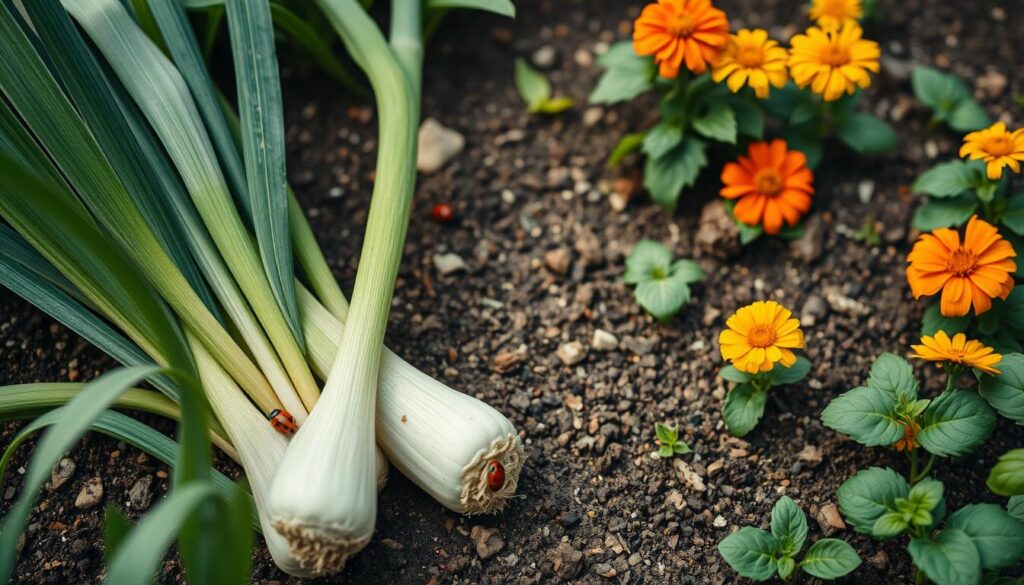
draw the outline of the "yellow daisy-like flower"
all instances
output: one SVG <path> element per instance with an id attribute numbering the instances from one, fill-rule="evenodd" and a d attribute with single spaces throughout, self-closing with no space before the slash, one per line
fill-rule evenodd
<path id="1" fill-rule="evenodd" d="M 789 62 L 790 73 L 795 83 L 801 88 L 810 86 L 812 91 L 822 96 L 825 101 L 836 101 L 845 94 L 853 94 L 857 88 L 868 88 L 871 83 L 869 72 L 875 73 L 879 71 L 880 48 L 877 43 L 862 38 L 862 29 L 856 24 L 847 24 L 835 30 L 825 30 L 812 26 L 803 34 L 792 37 Z"/>
<path id="2" fill-rule="evenodd" d="M 783 87 L 788 79 L 787 68 L 788 52 L 774 40 L 769 39 L 767 31 L 760 29 L 742 29 L 730 36 L 728 45 L 713 66 L 712 78 L 717 84 L 727 79 L 727 85 L 734 94 L 746 84 L 753 88 L 758 98 L 764 99 L 769 95 L 770 86 Z"/>
<path id="3" fill-rule="evenodd" d="M 774 301 L 758 301 L 740 309 L 727 320 L 727 328 L 720 333 L 719 341 L 722 358 L 729 361 L 739 370 L 753 374 L 770 371 L 776 363 L 780 363 L 785 367 L 790 367 L 797 361 L 792 349 L 804 348 L 804 337 L 797 319 L 792 318 L 792 313 Z"/>
<path id="4" fill-rule="evenodd" d="M 818 26 L 824 29 L 836 29 L 847 23 L 856 24 L 863 16 L 862 0 L 812 0 L 809 15 L 811 19 L 815 21 Z"/>
<path id="5" fill-rule="evenodd" d="M 997 375 L 1002 373 L 994 367 L 1001 362 L 1002 356 L 989 347 L 976 340 L 968 340 L 964 333 L 956 333 L 952 339 L 944 332 L 940 330 L 933 336 L 922 336 L 921 345 L 913 345 L 914 353 L 910 357 L 936 362 L 947 362 L 976 369 L 992 375 Z"/>
<path id="6" fill-rule="evenodd" d="M 1009 166 L 1014 173 L 1021 173 L 1020 161 L 1024 161 L 1024 129 L 1008 131 L 1004 122 L 997 122 L 988 128 L 967 134 L 959 153 L 962 158 L 968 157 L 972 160 L 982 160 L 986 163 L 988 179 L 995 181 L 1001 178 L 1004 167 Z"/>

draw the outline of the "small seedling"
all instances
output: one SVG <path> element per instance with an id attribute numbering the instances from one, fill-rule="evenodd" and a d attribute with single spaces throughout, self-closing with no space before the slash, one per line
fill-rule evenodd
<path id="1" fill-rule="evenodd" d="M 871 246 L 879 246 L 883 242 L 874 217 L 872 214 L 868 214 L 865 218 L 863 223 L 860 229 L 852 234 L 852 238 L 856 241 L 861 241 Z"/>
<path id="2" fill-rule="evenodd" d="M 639 305 L 664 324 L 674 318 L 684 304 L 690 300 L 691 294 L 690 284 L 705 280 L 706 275 L 694 261 L 682 259 L 673 261 L 672 252 L 661 244 L 650 240 L 642 240 L 636 244 L 626 261 L 626 270 L 623 278 L 626 284 L 635 285 L 635 298 Z"/>
<path id="3" fill-rule="evenodd" d="M 944 123 L 957 132 L 968 132 L 982 129 L 990 124 L 991 120 L 983 108 L 974 100 L 968 87 L 959 77 L 941 72 L 930 67 L 920 66 L 913 70 L 911 78 L 912 87 L 916 98 L 932 109 L 933 115 L 930 123 L 933 127 Z"/>
<path id="4" fill-rule="evenodd" d="M 520 95 L 527 105 L 530 113 L 553 114 L 558 114 L 574 106 L 574 99 L 567 97 L 552 97 L 552 89 L 549 81 L 543 74 L 534 69 L 524 59 L 517 59 L 515 63 L 515 84 Z"/>
<path id="5" fill-rule="evenodd" d="M 808 574 L 821 579 L 830 580 L 842 577 L 850 573 L 861 564 L 861 559 L 851 546 L 843 540 L 831 538 L 820 539 L 812 544 L 800 561 L 796 560 L 806 541 L 808 533 L 806 516 L 796 503 L 787 496 L 782 496 L 772 510 L 771 523 L 771 532 L 748 526 L 742 528 L 722 540 L 718 547 L 719 553 L 734 570 L 742 576 L 758 581 L 765 581 L 777 575 L 784 583 L 792 582 L 796 569 L 801 569 Z"/>
<path id="6" fill-rule="evenodd" d="M 658 453 L 661 458 L 667 459 L 671 458 L 675 455 L 681 455 L 691 452 L 691 448 L 684 441 L 680 441 L 678 437 L 678 428 L 674 426 L 670 426 L 660 423 L 656 423 L 655 427 L 657 439 L 659 444 Z"/>

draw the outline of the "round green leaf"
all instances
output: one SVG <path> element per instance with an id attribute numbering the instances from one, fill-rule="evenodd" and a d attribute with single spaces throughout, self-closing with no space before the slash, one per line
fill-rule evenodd
<path id="1" fill-rule="evenodd" d="M 994 504 L 972 504 L 962 508 L 950 516 L 946 524 L 947 528 L 958 528 L 968 535 L 978 550 L 982 569 L 987 570 L 999 569 L 1015 565 L 1024 555 L 1024 524 L 1015 519 L 1002 507 Z"/>
<path id="2" fill-rule="evenodd" d="M 1010 451 L 1001 456 L 991 471 L 987 481 L 988 487 L 995 493 L 1006 496 L 1024 495 L 1024 448 L 1019 448 Z"/>
<path id="3" fill-rule="evenodd" d="M 948 528 L 941 531 L 934 540 L 925 538 L 913 538 L 907 547 L 914 562 L 930 580 L 939 585 L 962 585 L 968 583 L 977 583 L 981 575 L 981 566 L 979 553 L 971 539 L 964 531 L 954 528 Z"/>
<path id="4" fill-rule="evenodd" d="M 908 496 L 910 488 L 906 480 L 895 471 L 889 468 L 871 467 L 856 474 L 841 485 L 837 492 L 838 506 L 845 519 L 858 532 L 870 535 L 877 519 L 888 512 L 896 510 L 896 500 Z"/>
<path id="5" fill-rule="evenodd" d="M 861 560 L 852 547 L 844 541 L 838 539 L 826 538 L 817 541 L 811 546 L 800 565 L 803 570 L 812 576 L 827 580 L 836 579 L 849 574 L 861 564 Z"/>
<path id="6" fill-rule="evenodd" d="M 1012 420 L 1019 424 L 1024 424 L 1024 354 L 1006 354 L 998 367 L 1001 371 L 1001 375 L 995 376 L 984 375 L 981 379 L 979 387 L 981 396 L 997 411 L 1003 416 Z"/>
<path id="7" fill-rule="evenodd" d="M 762 530 L 747 526 L 726 537 L 718 546 L 719 553 L 734 570 L 742 576 L 759 581 L 763 581 L 772 577 L 776 571 L 776 564 L 774 558 L 777 546 L 775 538 L 770 534 Z"/>
<path id="8" fill-rule="evenodd" d="M 763 414 L 767 396 L 767 392 L 763 390 L 758 390 L 749 384 L 742 384 L 730 390 L 723 405 L 722 416 L 731 433 L 738 437 L 742 437 L 749 433 L 757 424 Z"/>
<path id="9" fill-rule="evenodd" d="M 858 387 L 843 394 L 832 400 L 822 413 L 822 422 L 827 426 L 866 446 L 890 446 L 900 439 L 904 433 L 903 427 L 899 422 L 896 399 L 890 394 L 871 387 Z"/>
<path id="10" fill-rule="evenodd" d="M 961 456 L 972 451 L 985 441 L 994 427 L 996 420 L 995 414 L 986 402 L 976 393 L 953 389 L 945 392 L 931 402 L 924 412 L 920 421 L 921 429 L 917 436 L 918 442 L 931 453 L 941 456 Z"/>

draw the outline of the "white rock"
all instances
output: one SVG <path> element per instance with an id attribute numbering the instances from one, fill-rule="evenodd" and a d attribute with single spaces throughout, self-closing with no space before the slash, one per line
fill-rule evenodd
<path id="1" fill-rule="evenodd" d="M 586 349 L 583 344 L 577 341 L 561 344 L 556 353 L 558 357 L 565 365 L 570 366 L 577 364 L 585 358 L 586 354 Z"/>
<path id="2" fill-rule="evenodd" d="M 593 348 L 598 351 L 610 351 L 615 350 L 618 346 L 618 338 L 611 333 L 601 329 L 596 329 L 593 334 L 592 343 Z"/>
<path id="3" fill-rule="evenodd" d="M 723 528 L 727 526 L 727 522 L 722 515 L 718 514 L 713 521 L 713 525 L 718 528 Z"/>
<path id="4" fill-rule="evenodd" d="M 433 118 L 426 118 L 420 127 L 418 137 L 418 147 L 417 170 L 426 174 L 431 174 L 439 170 L 462 150 L 465 144 L 464 136 L 456 131 L 445 127 Z"/>
<path id="5" fill-rule="evenodd" d="M 440 274 L 444 275 L 467 270 L 467 265 L 461 257 L 453 253 L 447 253 L 445 254 L 434 254 L 433 259 L 434 266 Z"/>

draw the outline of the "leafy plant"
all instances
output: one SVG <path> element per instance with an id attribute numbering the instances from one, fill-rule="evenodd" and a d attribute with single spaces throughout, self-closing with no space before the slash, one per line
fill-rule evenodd
<path id="1" fill-rule="evenodd" d="M 1007 496 L 1019 496 L 1024 495 L 1024 448 L 1019 448 L 1010 451 L 1001 456 L 991 471 L 987 483 L 990 490 L 1000 495 Z"/>
<path id="2" fill-rule="evenodd" d="M 771 371 L 758 374 L 751 374 L 742 371 L 731 365 L 725 366 L 718 375 L 725 380 L 736 384 L 728 392 L 723 407 L 722 416 L 731 433 L 738 437 L 743 437 L 756 427 L 763 415 L 769 391 L 774 387 L 798 383 L 808 375 L 811 369 L 811 362 L 803 356 L 798 356 L 795 363 L 789 368 L 777 363 Z"/>
<path id="3" fill-rule="evenodd" d="M 771 532 L 748 526 L 740 529 L 722 540 L 718 546 L 719 553 L 734 570 L 742 576 L 758 581 L 765 581 L 777 575 L 786 584 L 793 580 L 795 571 L 800 569 L 812 576 L 826 580 L 833 580 L 847 575 L 861 564 L 861 559 L 849 544 L 840 539 L 826 538 L 815 541 L 808 549 L 801 559 L 797 559 L 807 540 L 808 530 L 807 520 L 803 512 L 791 498 L 783 496 L 776 502 L 771 515 Z"/>
<path id="4" fill-rule="evenodd" d="M 531 113 L 558 114 L 572 107 L 574 103 L 574 99 L 567 97 L 552 97 L 552 89 L 549 81 L 544 75 L 531 67 L 525 60 L 520 58 L 515 61 L 515 85 L 520 95 Z"/>
<path id="5" fill-rule="evenodd" d="M 691 452 L 689 445 L 684 441 L 679 440 L 677 427 L 665 425 L 661 423 L 656 423 L 655 430 L 659 445 L 658 452 L 659 456 L 666 459 L 671 458 L 675 455 L 681 455 Z"/>
<path id="6" fill-rule="evenodd" d="M 931 127 L 944 123 L 956 132 L 969 132 L 987 127 L 992 121 L 981 106 L 973 97 L 967 85 L 958 77 L 927 66 L 917 66 L 911 74 L 911 83 L 914 94 L 917 99 L 932 109 Z"/>
<path id="7" fill-rule="evenodd" d="M 626 260 L 626 270 L 623 278 L 625 283 L 636 287 L 634 295 L 638 304 L 653 316 L 663 323 L 670 321 L 691 298 L 690 284 L 703 281 L 706 275 L 694 261 L 684 259 L 674 260 L 671 251 L 661 244 L 651 240 L 642 240 L 636 244 Z"/>

